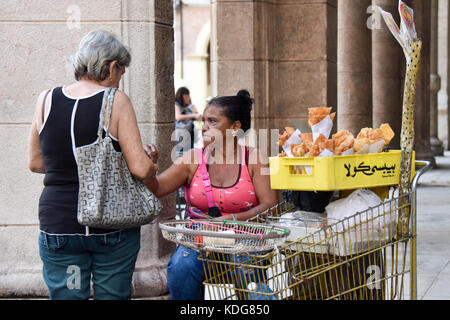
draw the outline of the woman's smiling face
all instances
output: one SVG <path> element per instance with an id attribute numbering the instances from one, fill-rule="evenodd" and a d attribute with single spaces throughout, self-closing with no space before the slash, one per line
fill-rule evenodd
<path id="1" fill-rule="evenodd" d="M 224 140 L 226 136 L 226 131 L 230 129 L 234 129 L 234 125 L 231 121 L 223 112 L 223 108 L 213 105 L 208 105 L 205 110 L 203 114 L 203 118 L 204 124 L 202 128 L 202 134 L 205 145 L 212 144 L 220 132 Z"/>

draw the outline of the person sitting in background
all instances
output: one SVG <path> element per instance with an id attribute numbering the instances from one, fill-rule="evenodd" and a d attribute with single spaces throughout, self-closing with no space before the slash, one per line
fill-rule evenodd
<path id="1" fill-rule="evenodd" d="M 192 104 L 189 90 L 185 87 L 182 87 L 177 90 L 175 98 L 175 134 L 178 152 L 186 151 L 194 147 L 194 121 L 202 119 L 202 115 L 198 111 L 195 105 Z M 188 142 L 181 140 L 189 133 L 189 138 Z"/>

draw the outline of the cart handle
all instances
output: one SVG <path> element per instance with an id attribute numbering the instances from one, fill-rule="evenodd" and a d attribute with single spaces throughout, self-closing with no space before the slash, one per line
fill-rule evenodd
<path id="1" fill-rule="evenodd" d="M 223 221 L 223 225 L 219 225 L 206 222 L 202 221 L 192 220 L 188 227 L 189 229 L 194 223 L 212 227 L 218 227 L 223 230 L 231 230 L 236 231 L 241 234 L 259 235 L 260 236 L 260 240 L 262 240 L 263 236 L 263 235 L 261 232 L 255 233 L 248 232 L 243 230 L 236 230 L 230 227 L 226 227 L 226 224 L 230 221 L 224 220 Z M 249 227 L 249 225 L 239 224 L 244 226 Z"/>
<path id="2" fill-rule="evenodd" d="M 422 167 L 418 170 L 417 170 L 412 183 L 412 191 L 415 192 L 417 188 L 418 183 L 420 178 L 425 172 L 429 171 L 432 167 L 431 163 L 430 161 L 420 160 L 416 160 L 415 162 L 415 166 L 418 167 Z"/>

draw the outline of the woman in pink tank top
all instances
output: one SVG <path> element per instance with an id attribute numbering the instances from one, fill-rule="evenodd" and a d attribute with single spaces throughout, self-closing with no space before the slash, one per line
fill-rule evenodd
<path id="1" fill-rule="evenodd" d="M 270 188 L 270 178 L 267 174 L 269 166 L 266 158 L 255 149 L 245 148 L 237 144 L 237 139 L 227 145 L 227 136 L 241 130 L 245 132 L 250 129 L 251 119 L 252 100 L 247 91 L 241 90 L 237 96 L 215 98 L 209 103 L 204 112 L 204 125 L 202 129 L 203 140 L 206 147 L 202 151 L 203 160 L 206 164 L 212 188 L 214 203 L 220 210 L 224 219 L 230 219 L 229 215 L 234 214 L 233 219 L 244 221 L 271 207 L 277 203 L 277 192 Z M 193 149 L 179 157 L 171 167 L 154 178 L 147 180 L 146 184 L 159 198 L 176 191 L 180 187 L 185 186 L 187 190 L 186 199 L 188 204 L 195 212 L 208 213 L 208 207 L 206 195 L 201 177 L 200 166 L 202 160 L 199 150 Z M 146 147 L 147 153 L 151 154 L 150 148 Z"/>
<path id="2" fill-rule="evenodd" d="M 256 149 L 246 148 L 238 144 L 237 138 L 233 138 L 231 143 L 226 143 L 230 136 L 236 136 L 240 130 L 245 132 L 250 129 L 251 121 L 251 112 L 253 100 L 246 90 L 242 90 L 235 96 L 213 98 L 204 111 L 204 125 L 202 129 L 202 137 L 206 147 L 202 149 L 194 149 L 187 152 L 177 159 L 171 167 L 156 177 L 147 180 L 146 184 L 153 193 L 160 197 L 176 191 L 180 186 L 185 186 L 185 197 L 189 208 L 187 215 L 194 218 L 202 218 L 207 217 L 209 208 L 213 205 L 219 209 L 221 216 L 215 219 L 239 220 L 244 221 L 273 206 L 277 203 L 277 193 L 270 188 L 270 178 L 268 174 L 268 162 Z M 203 274 L 203 268 L 201 262 L 197 260 L 198 253 L 194 250 L 179 246 L 168 265 L 168 285 L 172 299 L 199 299 Z M 208 199 L 205 187 L 205 173 L 209 180 L 212 197 Z M 146 147 L 147 152 L 156 162 L 158 153 Z"/>
<path id="3" fill-rule="evenodd" d="M 220 209 L 220 213 L 228 219 L 237 219 L 236 214 L 249 211 L 251 209 L 257 207 L 259 203 L 248 167 L 248 161 L 249 149 L 240 145 L 238 150 L 240 167 L 235 182 L 229 186 L 220 186 L 211 185 L 213 201 L 215 206 Z M 185 190 L 186 203 L 190 204 L 186 214 L 190 217 L 197 219 L 203 217 L 197 213 L 207 214 L 209 206 L 202 177 L 202 166 L 199 165 L 189 185 Z M 201 159 L 204 163 L 208 163 L 208 159 L 204 159 L 210 154 L 210 149 L 208 146 L 204 151 L 201 149 L 197 149 L 197 157 Z"/>

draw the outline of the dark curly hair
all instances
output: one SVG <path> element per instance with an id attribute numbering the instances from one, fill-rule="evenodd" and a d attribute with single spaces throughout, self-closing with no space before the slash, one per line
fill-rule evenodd
<path id="1" fill-rule="evenodd" d="M 223 112 L 228 119 L 232 122 L 239 121 L 241 122 L 241 127 L 244 132 L 250 129 L 251 125 L 251 116 L 252 106 L 254 102 L 247 90 L 240 90 L 236 96 L 230 96 L 216 97 L 211 100 L 208 105 L 211 106 L 217 106 L 223 108 Z"/>

